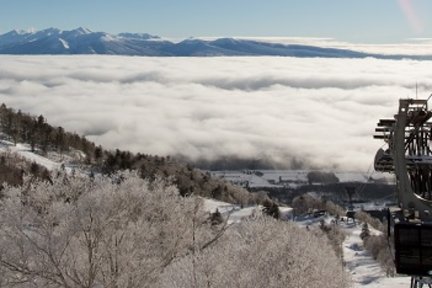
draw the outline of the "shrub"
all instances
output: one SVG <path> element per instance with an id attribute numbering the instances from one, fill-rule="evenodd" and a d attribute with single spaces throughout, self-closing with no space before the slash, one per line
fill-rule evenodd
<path id="1" fill-rule="evenodd" d="M 384 231 L 384 227 L 382 222 L 380 220 L 373 217 L 363 211 L 360 211 L 355 213 L 355 218 L 361 222 L 366 223 L 367 223 L 373 227 L 374 228 L 380 231 Z"/>
<path id="2" fill-rule="evenodd" d="M 346 236 L 345 232 L 338 226 L 334 224 L 332 224 L 328 225 L 324 223 L 324 220 L 321 220 L 320 225 L 321 226 L 319 226 L 321 230 L 326 236 L 331 246 L 339 259 L 343 258 L 343 249 L 342 245 L 344 240 L 345 240 Z"/>
<path id="3" fill-rule="evenodd" d="M 378 261 L 385 272 L 386 272 L 387 276 L 394 276 L 396 272 L 394 264 L 393 259 L 388 243 L 387 237 L 384 235 L 371 235 L 371 236 L 364 238 L 364 245 L 366 250 L 370 252 L 374 259 Z"/>

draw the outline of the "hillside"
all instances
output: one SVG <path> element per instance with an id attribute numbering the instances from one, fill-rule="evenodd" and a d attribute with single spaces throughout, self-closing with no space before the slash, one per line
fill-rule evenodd
<path id="1" fill-rule="evenodd" d="M 164 157 L 118 150 L 110 151 L 89 141 L 83 136 L 65 131 L 62 127 L 54 127 L 47 123 L 46 119 L 41 115 L 37 117 L 9 108 L 4 103 L 0 107 L 0 152 L 2 156 L 0 164 L 0 168 L 9 172 L 0 174 L 1 180 L 13 185 L 22 184 L 22 178 L 27 174 L 36 175 L 44 179 L 50 178 L 48 171 L 64 169 L 72 173 L 80 173 L 91 177 L 96 174 L 111 175 L 123 170 L 136 170 L 141 177 L 148 179 L 165 178 L 175 183 L 182 195 L 197 195 L 216 199 L 231 203 L 242 204 L 261 202 L 266 199 L 252 194 L 240 187 L 185 164 L 176 161 L 169 157 Z"/>
<path id="2" fill-rule="evenodd" d="M 40 212 L 41 207 L 54 215 L 52 219 L 65 219 L 63 224 L 73 230 L 72 222 L 67 224 L 69 204 L 75 190 L 94 186 L 89 184 L 90 178 L 95 177 L 97 194 L 86 194 L 75 196 L 82 207 L 76 205 L 87 212 L 85 205 L 114 205 L 109 209 L 120 209 L 110 197 L 114 199 L 126 189 L 133 187 L 135 195 L 126 194 L 121 197 L 136 197 L 137 203 L 129 199 L 126 206 L 132 211 L 120 217 L 132 217 L 136 209 L 141 210 L 139 205 L 145 205 L 148 215 L 155 212 L 157 216 L 149 216 L 144 219 L 158 218 L 159 209 L 167 209 L 167 207 L 152 207 L 155 201 L 168 201 L 155 192 L 159 189 L 171 189 L 166 179 L 176 186 L 182 196 L 189 195 L 196 195 L 218 199 L 225 202 L 199 198 L 204 211 L 198 216 L 208 220 L 199 225 L 211 225 L 212 229 L 200 235 L 202 242 L 198 258 L 202 263 L 219 271 L 217 267 L 209 264 L 210 259 L 220 259 L 213 265 L 232 265 L 232 273 L 238 272 L 239 262 L 224 262 L 237 251 L 231 249 L 233 241 L 244 241 L 243 238 L 235 238 L 244 233 L 241 237 L 245 237 L 247 245 L 251 245 L 250 240 L 257 241 L 255 250 L 244 255 L 252 264 L 256 259 L 255 255 L 261 255 L 259 259 L 274 255 L 273 248 L 280 252 L 288 240 L 293 245 L 300 245 L 304 242 L 303 252 L 310 244 L 328 247 L 326 236 L 320 232 L 317 226 L 321 218 L 306 218 L 298 220 L 296 225 L 256 218 L 262 207 L 257 208 L 251 207 L 243 208 L 243 204 L 260 203 L 265 203 L 269 200 L 261 193 L 253 194 L 220 178 L 220 172 L 215 172 L 214 175 L 195 169 L 191 166 L 182 164 L 168 157 L 155 156 L 118 150 L 109 151 L 89 141 L 84 137 L 66 131 L 61 127 L 54 127 L 48 124 L 46 119 L 41 115 L 37 117 L 9 108 L 4 103 L 0 107 L 0 160 L 0 180 L 5 181 L 12 185 L 18 186 L 25 182 L 25 175 L 31 175 L 44 181 L 31 188 L 31 193 L 25 195 L 25 201 L 5 202 L 9 205 L 29 205 L 38 212 L 34 214 L 23 212 L 26 219 L 30 224 L 34 216 L 40 221 L 51 221 L 50 217 L 44 218 Z M 387 278 L 377 263 L 364 249 L 359 238 L 359 225 L 353 226 L 347 225 L 340 228 L 346 233 L 345 241 L 340 245 L 343 252 L 345 264 L 345 270 L 351 274 L 355 287 L 394 287 L 401 287 L 410 281 L 407 277 L 395 278 Z M 271 172 L 247 171 L 235 173 L 232 177 L 251 181 L 252 185 L 259 187 L 259 183 L 277 187 L 285 184 L 290 185 L 298 184 L 307 185 L 308 180 L 307 171 L 275 171 Z M 181 254 L 162 254 L 161 266 L 167 269 L 163 272 L 157 272 L 157 277 L 161 277 L 164 287 L 171 287 L 171 282 L 192 281 L 179 277 L 189 266 L 191 248 L 185 243 Z M 332 252 L 324 257 L 323 251 L 318 253 L 315 248 L 312 254 L 307 256 L 294 254 L 294 258 L 285 263 L 279 257 L 271 258 L 260 264 L 266 272 L 267 262 L 290 265 L 295 261 L 300 263 L 304 261 L 315 261 L 318 270 L 302 274 L 298 271 L 299 279 L 304 279 L 320 273 L 326 266 L 336 270 L 328 273 L 336 273 L 339 264 L 326 265 L 327 258 L 332 257 L 332 261 L 337 260 Z M 164 234 L 173 232 L 180 233 L 177 238 L 182 240 L 182 232 L 175 227 L 181 225 L 185 230 L 187 225 L 182 222 L 183 217 L 198 214 L 196 197 L 180 197 L 185 201 L 190 202 L 186 206 L 189 211 L 179 211 L 172 202 L 170 208 L 177 211 L 164 212 L 162 217 L 169 217 L 170 221 L 174 221 L 175 226 L 163 227 Z M 133 174 L 123 174 L 125 178 L 117 184 L 124 188 L 115 187 L 113 191 L 107 188 L 115 184 L 110 176 L 115 175 L 122 170 L 135 170 L 144 180 L 134 178 Z M 346 280 L 343 272 L 337 280 L 329 278 L 328 286 L 322 287 L 342 287 Z M 338 173 L 338 177 L 343 180 L 356 180 L 367 181 L 365 177 L 347 173 Z M 274 277 L 267 273 L 257 275 L 257 281 L 262 281 L 259 287 L 263 287 L 265 281 L 276 281 Z M 15 197 L 14 189 L 2 187 L 1 200 Z M 10 225 L 9 221 L 16 221 L 8 218 L 12 212 L 17 210 L 15 206 L 6 207 L 10 210 L 3 211 L 5 225 Z M 72 176 L 79 173 L 83 180 L 73 176 L 66 181 L 59 173 L 56 177 L 52 172 L 62 170 Z M 281 219 L 292 219 L 292 208 L 280 209 Z M 222 224 L 213 218 L 219 211 L 226 222 L 220 229 L 212 226 Z M 224 285 L 232 285 L 236 279 L 229 273 L 223 273 L 224 278 L 230 275 L 221 287 L 229 287 Z M 112 217 L 111 211 L 104 215 L 103 209 L 99 209 L 97 213 L 102 213 L 99 217 Z M 143 185 L 146 197 L 151 198 L 153 202 L 140 198 Z M 50 201 L 57 201 L 63 208 L 58 211 L 55 205 L 50 206 Z M 63 272 L 76 268 L 67 266 L 67 261 L 62 264 Z M 5 254 L 9 261 L 16 261 L 12 254 Z M 321 173 L 320 175 L 334 180 L 330 173 Z M 134 232 L 128 236 L 130 241 L 136 241 Z M 206 250 L 213 240 L 216 244 L 215 248 Z M 103 233 L 109 235 L 118 228 L 110 227 L 115 230 L 108 230 Z M 314 233 L 306 232 L 306 227 L 313 227 Z M 164 239 L 163 245 L 171 244 L 170 239 Z M 58 222 L 46 222 L 54 227 L 58 226 Z M 208 233 L 213 233 L 213 239 L 207 240 Z M 218 249 L 212 257 L 217 258 L 206 258 L 213 254 L 212 249 Z M 58 193 L 53 197 L 47 196 L 46 193 Z M 95 175 L 105 175 L 111 178 L 100 178 Z M 154 239 L 161 239 L 159 234 L 155 234 Z M 146 252 L 148 247 L 138 247 Z M 199 268 L 197 273 L 207 273 Z M 12 243 L 6 241 L 8 246 L 14 247 Z M 42 259 L 36 253 L 34 259 Z M 126 268 L 123 275 L 129 275 Z M 283 282 L 291 281 L 289 276 Z M 68 251 L 69 255 L 75 255 L 74 252 Z M 149 185 L 148 179 L 155 185 Z M 331 218 L 324 218 L 328 223 Z M 127 266 L 127 261 L 120 265 Z M 24 227 L 24 233 L 29 228 Z"/>

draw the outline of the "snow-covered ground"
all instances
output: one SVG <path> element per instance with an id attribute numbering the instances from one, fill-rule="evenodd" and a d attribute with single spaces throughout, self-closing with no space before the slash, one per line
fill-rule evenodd
<path id="1" fill-rule="evenodd" d="M 51 171 L 55 170 L 60 168 L 61 164 L 53 161 L 47 158 L 37 154 L 31 151 L 30 145 L 26 144 L 19 143 L 15 144 L 9 141 L 5 140 L 0 140 L 0 151 L 5 152 L 15 153 L 20 156 L 31 162 L 35 162 Z"/>
<path id="2" fill-rule="evenodd" d="M 0 139 L 0 152 L 4 152 L 11 153 L 15 154 L 25 159 L 30 162 L 34 162 L 39 165 L 45 167 L 47 170 L 52 171 L 59 170 L 64 168 L 67 173 L 81 173 L 86 174 L 77 167 L 77 165 L 73 164 L 75 158 L 84 158 L 83 152 L 79 151 L 73 151 L 74 157 L 65 154 L 61 154 L 56 152 L 48 152 L 47 158 L 39 154 L 38 155 L 38 151 L 32 151 L 30 144 L 20 143 L 14 144 L 14 143 L 4 139 Z"/>
<path id="3" fill-rule="evenodd" d="M 10 146 L 9 149 L 12 152 L 14 152 L 31 162 L 35 162 L 40 165 L 46 168 L 50 171 L 55 170 L 60 168 L 61 164 L 53 161 L 47 158 L 37 154 L 31 151 L 31 147 L 30 146 L 26 144 L 22 144 L 18 143 L 18 144 L 14 146 Z"/>
<path id="4" fill-rule="evenodd" d="M 402 276 L 391 278 L 386 276 L 386 274 L 382 269 L 377 261 L 375 261 L 369 252 L 364 249 L 363 242 L 360 237 L 362 227 L 361 223 L 354 224 L 353 222 L 348 223 L 339 223 L 340 227 L 345 231 L 347 236 L 343 244 L 344 261 L 346 269 L 351 275 L 354 288 L 406 288 L 410 287 L 410 277 Z M 319 225 L 321 219 L 324 219 L 326 223 L 330 223 L 332 218 L 328 216 L 315 218 L 313 217 L 298 219 L 297 223 L 301 226 L 305 227 L 308 226 Z M 371 228 L 370 229 L 372 234 L 377 234 L 381 233 Z"/>
<path id="5" fill-rule="evenodd" d="M 219 201 L 214 199 L 203 198 L 204 202 L 204 210 L 210 213 L 214 213 L 217 209 L 224 217 L 228 217 L 228 224 L 236 223 L 240 221 L 245 218 L 250 217 L 257 213 L 260 213 L 263 207 L 261 206 L 253 206 L 241 208 L 239 205 L 236 205 Z M 288 207 L 279 207 L 281 218 L 287 220 L 292 219 L 292 208 Z"/>
<path id="6" fill-rule="evenodd" d="M 364 250 L 363 243 L 359 236 L 361 232 L 361 225 L 357 225 L 347 226 L 343 229 L 347 232 L 347 237 L 343 244 L 344 258 L 346 264 L 346 268 L 352 276 L 353 283 L 353 287 L 382 288 L 406 288 L 410 287 L 410 277 L 403 277 L 403 276 L 391 278 L 386 277 L 385 273 L 380 266 L 371 256 L 368 252 Z"/>

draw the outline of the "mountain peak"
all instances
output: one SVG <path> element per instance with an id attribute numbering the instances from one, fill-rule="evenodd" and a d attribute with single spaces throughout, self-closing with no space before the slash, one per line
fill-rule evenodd
<path id="1" fill-rule="evenodd" d="M 15 29 L 9 32 L 8 33 L 16 35 L 23 35 L 29 33 L 28 31 L 21 29 Z"/>
<path id="2" fill-rule="evenodd" d="M 47 32 L 45 33 L 54 32 L 60 32 L 61 30 L 57 28 L 52 27 L 48 27 L 50 28 L 47 28 L 36 32 Z"/>

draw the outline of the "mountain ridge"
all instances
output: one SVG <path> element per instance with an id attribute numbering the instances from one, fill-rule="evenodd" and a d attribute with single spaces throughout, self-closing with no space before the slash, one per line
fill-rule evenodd
<path id="1" fill-rule="evenodd" d="M 178 42 L 174 42 L 146 33 L 126 33 L 112 34 L 104 32 L 94 32 L 89 29 L 81 27 L 71 30 L 62 30 L 52 27 L 42 30 L 36 31 L 14 30 L 0 35 L 0 54 L 23 55 L 80 55 L 91 54 L 137 56 L 159 56 L 163 57 L 172 56 L 195 57 L 230 56 L 268 56 L 301 57 L 346 58 L 365 58 L 369 57 L 383 59 L 401 59 L 406 58 L 420 60 L 432 60 L 432 55 L 387 55 L 363 52 L 347 49 L 322 47 L 310 45 L 274 43 L 261 40 L 255 40 L 236 38 L 218 38 L 211 40 L 207 40 L 196 38 L 191 38 Z"/>

